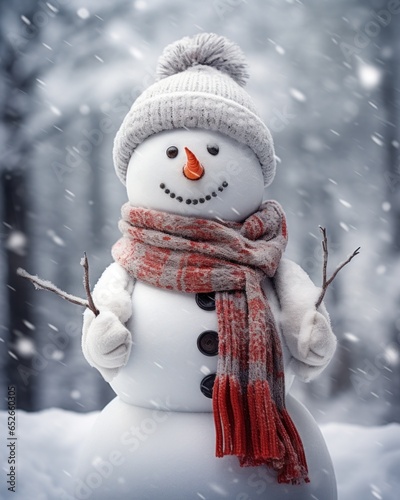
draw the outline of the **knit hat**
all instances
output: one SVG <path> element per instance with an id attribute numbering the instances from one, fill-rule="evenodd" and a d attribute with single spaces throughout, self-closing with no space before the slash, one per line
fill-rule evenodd
<path id="1" fill-rule="evenodd" d="M 125 184 L 127 168 L 135 148 L 151 135 L 167 130 L 182 128 L 198 128 L 220 132 L 251 148 L 259 160 L 266 187 L 272 182 L 275 172 L 275 161 L 272 137 L 267 127 L 261 120 L 250 97 L 243 88 L 248 77 L 244 55 L 238 46 L 224 37 L 213 34 L 203 33 L 190 37 L 186 37 L 167 46 L 159 60 L 156 71 L 157 81 L 141 94 L 133 104 L 116 135 L 113 152 L 114 164 L 118 178 Z"/>

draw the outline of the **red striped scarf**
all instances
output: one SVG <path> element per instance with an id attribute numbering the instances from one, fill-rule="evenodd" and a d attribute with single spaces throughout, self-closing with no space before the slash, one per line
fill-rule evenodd
<path id="1" fill-rule="evenodd" d="M 261 285 L 263 279 L 274 276 L 287 242 L 286 220 L 280 205 L 274 201 L 268 201 L 242 223 L 200 219 L 140 208 L 133 208 L 127 203 L 122 208 L 122 219 L 118 225 L 124 236 L 112 247 L 113 258 L 136 279 L 160 288 L 191 293 L 206 293 L 215 292 L 219 342 L 217 375 L 213 391 L 213 409 L 216 433 L 216 456 L 237 455 L 242 466 L 253 466 L 265 464 L 277 472 L 278 481 L 288 483 L 308 482 L 306 461 L 300 437 L 285 407 L 284 369 L 280 339 L 270 307 Z"/>

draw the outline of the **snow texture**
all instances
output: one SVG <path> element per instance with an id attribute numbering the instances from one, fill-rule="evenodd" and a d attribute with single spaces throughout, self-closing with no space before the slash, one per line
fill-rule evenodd
<path id="1" fill-rule="evenodd" d="M 94 283 L 110 262 L 110 248 L 119 236 L 117 223 L 126 194 L 114 173 L 111 156 L 113 138 L 133 101 L 156 80 L 155 66 L 163 47 L 184 36 L 210 31 L 225 36 L 241 47 L 249 66 L 248 90 L 274 138 L 278 164 L 277 175 L 264 197 L 278 200 L 286 210 L 290 239 L 286 255 L 300 265 L 318 285 L 321 279 L 322 255 L 318 225 L 326 226 L 329 239 L 329 271 L 358 245 L 363 252 L 340 274 L 326 294 L 326 304 L 338 342 L 337 352 L 328 368 L 311 384 L 296 383 L 298 396 L 321 422 L 336 421 L 367 425 L 383 424 L 399 418 L 400 329 L 399 302 L 400 293 L 399 224 L 399 135 L 393 124 L 398 123 L 399 54 L 400 16 L 389 12 L 398 2 L 378 0 L 285 1 L 271 0 L 266 10 L 265 1 L 214 0 L 206 7 L 200 2 L 145 0 L 108 2 L 101 0 L 1 2 L 0 13 L 2 123 L 0 127 L 0 146 L 3 153 L 2 170 L 7 173 L 24 166 L 28 176 L 24 196 L 32 201 L 27 208 L 29 228 L 13 227 L 1 206 L 5 248 L 15 256 L 26 253 L 27 262 L 17 264 L 77 295 L 82 295 L 82 269 L 79 263 L 83 250 L 87 251 Z M 59 407 L 86 412 L 103 408 L 114 395 L 99 374 L 88 365 L 81 351 L 82 310 L 52 294 L 35 292 L 32 286 L 32 295 L 16 328 L 34 344 L 36 373 L 35 408 Z M 4 395 L 7 385 L 6 368 L 14 341 L 8 330 L 8 273 L 5 251 L 0 261 L 0 346 L 8 346 L 0 358 L 0 394 Z M 64 358 L 43 358 L 51 347 Z M 34 325 L 34 332 L 21 321 Z"/>
<path id="2" fill-rule="evenodd" d="M 17 429 L 18 441 L 17 492 L 13 493 L 7 491 L 4 478 L 9 466 L 6 463 L 6 454 L 2 453 L 1 464 L 3 475 L 0 487 L 0 500 L 12 499 L 23 500 L 30 498 L 37 500 L 74 500 L 69 492 L 73 483 L 72 476 L 79 448 L 97 417 L 97 412 L 82 414 L 56 409 L 51 409 L 35 413 L 18 412 L 18 425 Z M 378 427 L 369 427 L 332 423 L 321 427 L 334 463 L 338 484 L 339 500 L 397 500 L 400 486 L 400 477 L 398 473 L 400 465 L 400 425 L 394 424 Z M 0 427 L 4 429 L 7 416 L 6 412 L 0 412 Z"/>

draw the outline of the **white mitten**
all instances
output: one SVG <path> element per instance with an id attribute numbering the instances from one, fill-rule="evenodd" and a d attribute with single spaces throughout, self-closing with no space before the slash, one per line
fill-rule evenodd
<path id="1" fill-rule="evenodd" d="M 83 353 L 90 365 L 98 369 L 106 381 L 110 382 L 117 374 L 119 369 L 124 366 L 129 358 L 132 341 L 131 334 L 125 325 L 132 313 L 131 299 L 134 282 L 123 268 L 114 262 L 104 272 L 93 290 L 93 300 L 100 313 L 97 317 L 88 308 L 84 314 L 82 345 Z"/>
<path id="2" fill-rule="evenodd" d="M 281 319 L 280 324 L 283 338 L 293 358 L 290 363 L 296 375 L 304 381 L 309 381 L 323 371 L 332 358 L 336 347 L 336 338 L 331 329 L 329 316 L 323 303 L 316 311 L 315 304 L 320 294 L 320 289 L 315 286 L 305 271 L 299 266 L 293 262 L 285 259 L 281 263 L 275 276 L 274 281 L 281 308 Z"/>
<path id="3" fill-rule="evenodd" d="M 132 342 L 130 333 L 117 317 L 115 314 L 110 311 L 101 312 L 96 318 L 91 311 L 86 311 L 85 316 L 82 341 L 82 347 L 84 355 L 90 365 L 98 369 L 106 381 L 111 381 L 118 372 L 119 368 L 125 365 L 129 357 Z M 92 315 L 91 320 L 85 317 Z"/>
<path id="4" fill-rule="evenodd" d="M 321 313 L 316 310 L 311 310 L 305 313 L 298 336 L 297 342 L 293 349 L 292 355 L 294 356 L 291 365 L 298 377 L 305 381 L 309 381 L 322 372 L 331 360 L 336 349 L 336 338 L 331 329 L 329 322 Z"/>

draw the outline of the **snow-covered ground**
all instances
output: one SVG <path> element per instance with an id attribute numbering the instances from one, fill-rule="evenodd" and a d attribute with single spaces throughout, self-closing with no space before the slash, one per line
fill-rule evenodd
<path id="1" fill-rule="evenodd" d="M 17 449 L 17 492 L 13 493 L 7 491 L 6 478 L 9 467 L 7 463 L 6 438 L 5 434 L 7 414 L 0 411 L 1 447 L 1 467 L 0 498 L 19 500 L 73 500 L 69 493 L 72 481 L 71 476 L 76 461 L 77 451 L 89 429 L 97 416 L 97 412 L 81 414 L 54 409 L 34 413 L 18 412 L 17 431 L 18 440 Z M 399 499 L 400 483 L 400 425 L 394 424 L 378 427 L 362 427 L 353 425 L 330 423 L 321 427 L 333 459 L 338 482 L 339 500 L 395 500 Z"/>

